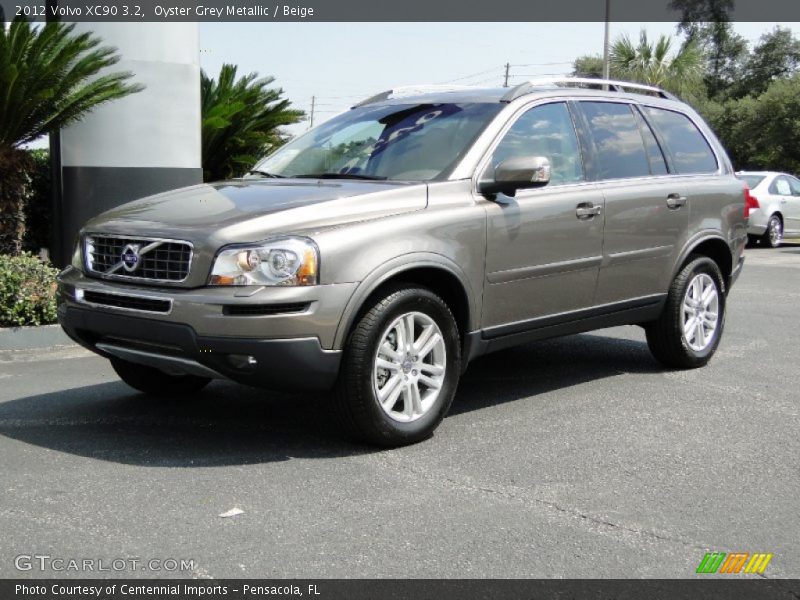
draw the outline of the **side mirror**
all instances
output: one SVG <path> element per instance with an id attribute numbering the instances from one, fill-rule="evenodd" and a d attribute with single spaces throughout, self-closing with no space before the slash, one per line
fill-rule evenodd
<path id="1" fill-rule="evenodd" d="M 551 167 L 548 159 L 540 156 L 534 157 L 519 157 L 506 159 L 497 165 L 494 169 L 493 177 L 488 178 L 479 182 L 479 191 L 483 194 L 496 194 L 501 192 L 510 196 L 514 196 L 516 190 L 543 186 L 549 183 L 551 175 Z"/>

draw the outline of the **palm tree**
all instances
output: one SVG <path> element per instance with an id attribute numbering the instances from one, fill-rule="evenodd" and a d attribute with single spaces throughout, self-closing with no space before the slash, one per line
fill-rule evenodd
<path id="1" fill-rule="evenodd" d="M 665 88 L 678 94 L 691 93 L 701 80 L 703 69 L 703 54 L 694 41 L 685 42 L 677 51 L 673 53 L 673 38 L 662 34 L 654 44 L 649 40 L 646 31 L 642 29 L 638 44 L 636 46 L 627 35 L 619 36 L 612 46 L 610 53 L 610 71 L 616 77 Z"/>
<path id="2" fill-rule="evenodd" d="M 289 100 L 281 99 L 283 89 L 269 87 L 274 81 L 273 77 L 259 78 L 256 72 L 237 79 L 237 66 L 224 63 L 216 81 L 203 72 L 201 76 L 202 151 L 202 163 L 205 181 L 220 180 L 240 175 L 249 169 L 261 156 L 284 143 L 287 139 L 280 127 L 301 121 L 305 115 L 303 111 L 291 109 Z"/>
<path id="3" fill-rule="evenodd" d="M 36 29 L 24 19 L 17 18 L 8 27 L 0 26 L 0 133 L 0 253 L 15 254 L 20 253 L 24 231 L 24 210 L 29 180 L 28 171 L 31 166 L 30 154 L 20 147 L 46 134 L 78 121 L 94 107 L 140 90 L 141 86 L 125 83 L 132 75 L 126 72 L 98 74 L 119 61 L 115 48 L 99 47 L 101 40 L 88 33 L 73 34 L 74 25 L 52 22 Z"/>

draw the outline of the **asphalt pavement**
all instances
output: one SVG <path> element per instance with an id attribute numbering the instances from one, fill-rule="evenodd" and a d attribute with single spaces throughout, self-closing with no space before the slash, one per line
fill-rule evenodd
<path id="1" fill-rule="evenodd" d="M 161 577 L 692 577 L 706 551 L 774 553 L 764 577 L 800 577 L 800 246 L 748 251 L 744 272 L 729 296 L 727 327 L 716 358 L 705 369 L 666 371 L 651 358 L 639 327 L 621 327 L 523 346 L 478 359 L 463 378 L 451 412 L 432 439 L 409 448 L 379 450 L 342 441 L 323 407 L 327 397 L 267 392 L 218 381 L 189 401 L 163 401 L 142 396 L 119 381 L 106 361 L 70 344 L 0 350 L 0 577 L 91 576 L 92 572 L 14 567 L 17 556 L 102 560 L 107 568 L 113 559 L 189 561 L 184 569 L 128 567 L 94 575 Z M 232 509 L 243 511 L 235 516 L 220 517 Z"/>

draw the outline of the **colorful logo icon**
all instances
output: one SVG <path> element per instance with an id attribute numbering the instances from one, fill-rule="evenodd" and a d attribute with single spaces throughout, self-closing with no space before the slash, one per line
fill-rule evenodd
<path id="1" fill-rule="evenodd" d="M 735 553 L 714 552 L 710 553 L 706 553 L 704 557 L 697 568 L 696 572 L 702 574 L 711 574 L 716 573 L 731 574 L 746 573 L 763 574 L 767 566 L 773 557 L 773 553 L 755 553 L 751 554 L 746 552 Z"/>

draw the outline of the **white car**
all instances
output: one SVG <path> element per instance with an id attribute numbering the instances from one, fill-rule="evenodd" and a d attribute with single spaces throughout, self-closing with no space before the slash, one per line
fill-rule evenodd
<path id="1" fill-rule="evenodd" d="M 742 171 L 735 173 L 737 177 L 746 182 L 750 190 L 752 198 L 756 202 L 751 202 L 749 213 L 748 238 L 751 245 L 759 243 L 775 248 L 779 246 L 784 238 L 800 238 L 800 180 L 793 176 L 785 173 L 766 171 Z"/>

